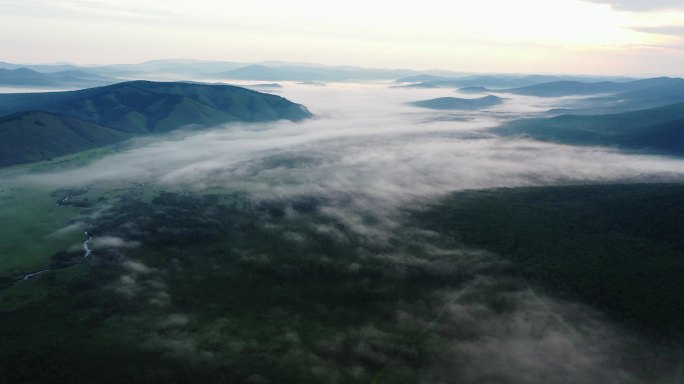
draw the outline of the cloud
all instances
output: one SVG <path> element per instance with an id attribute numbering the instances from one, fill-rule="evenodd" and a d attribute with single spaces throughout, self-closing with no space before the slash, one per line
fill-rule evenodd
<path id="1" fill-rule="evenodd" d="M 153 271 L 152 270 L 152 269 L 143 264 L 143 263 L 135 261 L 129 261 L 122 262 L 122 266 L 126 269 L 136 274 L 148 274 Z"/>
<path id="2" fill-rule="evenodd" d="M 6 0 L 0 7 L 7 11 L 20 12 L 26 12 L 31 14 L 73 17 L 78 17 L 84 15 L 103 18 L 137 19 L 148 20 L 177 18 L 183 16 L 178 12 L 172 12 L 168 6 L 164 7 L 164 5 L 168 5 L 155 0 L 146 2 L 145 5 L 131 2 L 117 2 L 114 6 L 111 2 L 100 0 L 66 0 L 58 3 L 44 0 L 26 0 L 22 1 L 12 0 Z"/>
<path id="3" fill-rule="evenodd" d="M 94 247 L 111 248 L 134 248 L 140 245 L 140 243 L 136 241 L 128 241 L 118 237 L 108 236 L 99 236 L 93 238 L 92 241 Z"/>
<path id="4" fill-rule="evenodd" d="M 140 290 L 140 288 L 136 280 L 133 275 L 122 275 L 119 279 L 114 285 L 114 290 L 119 293 L 129 298 L 135 297 Z"/>
<path id="5" fill-rule="evenodd" d="M 81 221 L 77 221 L 55 231 L 48 236 L 51 237 L 63 237 L 74 233 L 75 232 L 83 232 L 86 227 L 86 223 Z"/>
<path id="6" fill-rule="evenodd" d="M 435 369 L 444 373 L 453 371 L 454 366 L 459 367 L 458 375 L 466 382 L 501 382 L 521 384 L 546 383 L 550 384 L 577 383 L 612 383 L 637 382 L 634 377 L 620 366 L 629 349 L 625 337 L 591 311 L 578 305 L 569 305 L 549 298 L 530 290 L 503 292 L 499 297 L 514 305 L 512 310 L 497 311 L 480 301 L 458 300 L 445 306 L 445 314 L 438 328 L 437 333 L 469 335 L 460 340 L 454 340 L 444 351 Z M 485 289 L 484 285 L 473 289 Z"/>
<path id="7" fill-rule="evenodd" d="M 684 26 L 662 26 L 660 27 L 644 27 L 634 28 L 634 30 L 647 33 L 663 35 L 680 37 L 684 37 Z"/>
<path id="8" fill-rule="evenodd" d="M 668 0 L 646 0 L 648 1 L 640 0 L 584 0 L 586 1 L 603 4 L 607 4 L 618 10 L 634 11 L 641 12 L 664 10 L 684 10 L 684 4 L 678 1 Z"/>
<path id="9" fill-rule="evenodd" d="M 126 260 L 121 263 L 121 266 L 124 271 L 117 281 L 112 284 L 111 289 L 129 299 L 142 298 L 151 306 L 161 308 L 171 305 L 171 299 L 166 283 L 161 279 L 159 271 L 146 265 L 140 261 Z"/>
<path id="10" fill-rule="evenodd" d="M 523 284 L 513 284 L 505 279 L 488 277 L 474 279 L 459 290 L 445 290 L 435 295 L 427 306 L 423 303 L 420 307 L 405 306 L 396 311 L 396 322 L 403 332 L 420 335 L 421 342 L 429 345 L 434 354 L 425 369 L 424 382 L 505 383 L 516 384 L 629 383 L 666 382 L 665 377 L 672 372 L 649 373 L 646 362 L 653 358 L 653 346 L 630 335 L 589 307 L 552 298 Z M 629 363 L 635 357 L 639 364 Z"/>
<path id="11" fill-rule="evenodd" d="M 616 182 L 647 178 L 662 181 L 684 179 L 684 161 L 666 157 L 624 154 L 610 148 L 566 146 L 523 139 L 502 139 L 482 130 L 518 116 L 531 116 L 561 104 L 562 100 L 510 96 L 507 102 L 487 112 L 459 114 L 467 121 L 434 121 L 445 114 L 407 106 L 408 101 L 450 95 L 452 90 L 402 90 L 373 86 L 356 87 L 351 85 L 308 88 L 289 85 L 284 90 L 285 96 L 309 106 L 320 118 L 301 123 L 278 122 L 270 124 L 230 125 L 209 130 L 172 134 L 166 140 L 159 138 L 140 140 L 127 150 L 74 170 L 25 176 L 19 182 L 46 184 L 53 187 L 118 182 L 144 183 L 148 185 L 181 186 L 196 190 L 208 187 L 219 187 L 251 194 L 256 199 L 274 199 L 314 196 L 330 203 L 326 212 L 362 232 L 373 228 L 364 228 L 363 213 L 389 211 L 412 201 L 435 197 L 454 191 L 467 189 L 590 182 Z"/>
<path id="12" fill-rule="evenodd" d="M 159 324 L 162 328 L 181 328 L 186 326 L 190 323 L 191 319 L 187 314 L 179 313 L 172 313 L 165 318 L 160 321 Z"/>

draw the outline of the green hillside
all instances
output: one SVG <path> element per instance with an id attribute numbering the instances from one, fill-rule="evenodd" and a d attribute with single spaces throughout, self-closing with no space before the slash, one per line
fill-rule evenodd
<path id="1" fill-rule="evenodd" d="M 148 132 L 168 130 L 187 124 L 207 125 L 235 121 L 265 121 L 281 119 L 300 120 L 311 116 L 306 109 L 279 96 L 271 95 L 229 85 L 214 85 L 168 82 L 133 81 L 108 86 L 68 92 L 56 92 L 32 94 L 0 94 L 0 114 L 37 110 L 56 113 L 85 120 L 128 132 Z"/>
<path id="2" fill-rule="evenodd" d="M 4 115 L 0 130 L 0 166 L 43 160 L 59 155 L 76 152 L 121 141 L 133 135 L 170 131 L 185 126 L 208 126 L 232 122 L 262 122 L 282 119 L 297 121 L 311 116 L 306 108 L 281 97 L 232 86 L 182 83 L 163 83 L 144 81 L 134 81 L 103 87 L 67 92 L 12 94 L 0 94 L 0 115 Z"/>
<path id="3" fill-rule="evenodd" d="M 507 136 L 524 135 L 539 140 L 575 145 L 590 145 L 611 146 L 628 149 L 639 150 L 644 150 L 677 155 L 684 155 L 684 104 L 676 104 L 670 106 L 638 111 L 615 114 L 583 116 L 577 115 L 566 115 L 544 119 L 527 119 L 515 121 L 493 130 Z"/>
<path id="4" fill-rule="evenodd" d="M 48 160 L 55 157 L 115 143 L 127 139 L 130 135 L 114 129 L 81 120 L 43 112 L 26 112 L 0 118 L 0 167 L 20 163 Z"/>

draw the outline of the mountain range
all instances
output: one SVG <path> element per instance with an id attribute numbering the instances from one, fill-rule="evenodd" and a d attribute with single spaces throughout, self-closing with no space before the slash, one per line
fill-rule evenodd
<path id="1" fill-rule="evenodd" d="M 454 77 L 447 77 L 421 74 L 421 75 L 410 76 L 401 78 L 395 81 L 399 87 L 406 88 L 460 88 L 487 87 L 499 90 L 507 90 L 512 88 L 532 86 L 538 84 L 542 84 L 556 82 L 593 82 L 600 81 L 625 82 L 633 80 L 629 78 L 608 76 L 596 77 L 571 76 L 531 75 L 501 74 L 493 75 L 473 75 Z"/>
<path id="2" fill-rule="evenodd" d="M 607 81 L 590 83 L 577 81 L 560 81 L 537 84 L 529 86 L 505 90 L 504 92 L 516 94 L 543 97 L 556 97 L 578 95 L 588 95 L 606 93 L 619 93 L 656 91 L 671 87 L 678 88 L 684 91 L 684 79 L 664 77 L 660 77 L 624 82 L 615 82 Z"/>
<path id="3" fill-rule="evenodd" d="M 523 87 L 495 90 L 481 86 L 459 88 L 458 91 L 464 93 L 485 93 L 511 94 L 540 97 L 553 97 L 584 96 L 581 98 L 564 101 L 565 109 L 577 114 L 603 114 L 623 112 L 634 110 L 654 108 L 681 103 L 684 103 L 684 78 L 657 77 L 623 82 L 608 81 L 594 82 L 572 81 L 557 81 L 538 84 Z"/>
<path id="4" fill-rule="evenodd" d="M 232 122 L 262 122 L 282 119 L 297 121 L 313 116 L 306 108 L 279 96 L 261 93 L 236 86 L 138 81 L 133 81 L 113 85 L 76 91 L 39 93 L 0 94 L 0 162 L 0 166 L 4 166 L 46 159 L 122 141 L 137 135 L 165 132 L 187 126 L 208 126 Z"/>
<path id="5" fill-rule="evenodd" d="M 268 66 L 256 64 L 223 72 L 214 73 L 213 77 L 240 80 L 286 81 L 339 81 L 362 80 L 390 80 L 415 72 L 408 70 L 396 70 L 374 69 L 355 67 L 328 67 L 320 66 L 316 67 L 287 65 L 283 66 Z"/>
<path id="6" fill-rule="evenodd" d="M 517 120 L 492 130 L 497 133 L 506 136 L 526 136 L 538 140 L 574 145 L 609 146 L 631 150 L 646 151 L 679 156 L 684 156 L 684 103 L 657 108 L 613 114 L 595 115 L 564 115 L 551 118 Z"/>
<path id="7" fill-rule="evenodd" d="M 421 72 L 405 69 L 381 69 L 350 66 L 334 66 L 306 63 L 294 63 L 274 61 L 270 61 L 255 63 L 244 63 L 225 61 L 210 61 L 179 59 L 170 60 L 155 60 L 137 64 L 116 64 L 96 66 L 80 66 L 69 64 L 41 65 L 17 64 L 0 62 L 0 69 L 15 70 L 21 68 L 25 68 L 44 73 L 56 73 L 64 71 L 78 70 L 98 75 L 122 79 L 131 78 L 139 79 L 143 78 L 156 79 L 163 78 L 177 80 L 183 80 L 193 78 L 268 81 L 340 81 L 363 80 L 393 80 L 401 77 L 419 74 Z M 441 71 L 429 71 L 433 73 L 455 75 L 455 72 Z"/>
<path id="8" fill-rule="evenodd" d="M 8 69 L 0 68 L 0 86 L 25 87 L 45 88 L 74 87 L 84 87 L 110 84 L 120 82 L 117 79 L 81 70 L 75 69 L 46 73 L 40 72 L 24 67 L 13 69 Z"/>

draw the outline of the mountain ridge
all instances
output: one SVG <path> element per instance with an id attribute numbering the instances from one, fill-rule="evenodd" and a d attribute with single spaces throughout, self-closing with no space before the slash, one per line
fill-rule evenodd
<path id="1" fill-rule="evenodd" d="M 44 73 L 25 67 L 20 67 L 15 69 L 0 68 L 0 86 L 36 87 L 38 88 L 59 87 L 92 86 L 111 84 L 120 80 L 79 69 L 67 69 L 55 72 Z"/>
<path id="2" fill-rule="evenodd" d="M 281 120 L 299 121 L 311 117 L 311 113 L 303 106 L 276 95 L 267 94 L 235 86 L 168 82 L 132 81 L 107 86 L 76 91 L 17 94 L 0 94 L 0 166 L 10 165 L 45 159 L 122 141 L 135 136 L 166 132 L 186 126 L 209 126 L 233 122 L 263 122 Z M 16 149 L 23 148 L 23 152 Z"/>
<path id="3" fill-rule="evenodd" d="M 568 114 L 550 118 L 525 119 L 514 121 L 503 126 L 491 130 L 506 136 L 526 136 L 538 140 L 573 145 L 594 145 L 614 147 L 631 150 L 648 151 L 679 156 L 684 156 L 684 103 L 680 103 L 663 107 L 628 112 L 599 115 L 576 115 Z"/>

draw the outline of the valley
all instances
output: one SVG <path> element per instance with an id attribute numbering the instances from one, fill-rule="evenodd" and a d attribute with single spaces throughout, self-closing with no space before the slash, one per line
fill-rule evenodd
<path id="1" fill-rule="evenodd" d="M 498 127 L 538 120 L 565 99 L 509 95 L 503 103 L 481 111 L 435 110 L 412 107 L 412 101 L 449 97 L 453 90 L 439 88 L 405 89 L 374 83 L 330 83 L 324 88 L 284 81 L 278 95 L 306 106 L 316 118 L 290 121 L 235 123 L 151 133 L 111 145 L 0 170 L 0 226 L 0 283 L 1 378 L 14 382 L 148 382 L 179 381 L 280 383 L 461 381 L 512 381 L 524 371 L 536 382 L 559 372 L 577 382 L 644 382 L 675 377 L 682 332 L 678 297 L 682 227 L 680 217 L 684 160 L 678 157 L 619 151 L 611 147 L 554 144 L 516 135 L 497 136 Z M 509 362 L 492 370 L 491 363 L 503 359 Z M 512 355 L 511 348 L 535 352 Z"/>
<path id="2" fill-rule="evenodd" d="M 605 0 L 352 1 L 80 0 L 0 0 L 0 384 L 684 384 L 684 1 Z"/>

